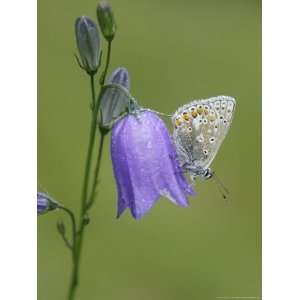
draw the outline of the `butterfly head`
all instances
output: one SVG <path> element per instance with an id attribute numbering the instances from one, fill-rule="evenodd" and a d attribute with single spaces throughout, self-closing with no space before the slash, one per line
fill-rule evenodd
<path id="1" fill-rule="evenodd" d="M 214 173 L 210 168 L 204 169 L 201 167 L 194 164 L 192 165 L 186 165 L 185 164 L 184 169 L 189 172 L 191 176 L 193 181 L 198 177 L 199 177 L 203 180 L 207 180 L 213 177 Z"/>
<path id="2" fill-rule="evenodd" d="M 226 199 L 229 193 L 229 192 L 222 182 L 220 180 L 216 175 L 214 171 L 213 172 L 210 168 L 204 169 L 202 169 L 198 167 L 192 166 L 186 167 L 186 168 L 190 173 L 191 179 L 193 184 L 196 180 L 198 176 L 199 177 L 203 180 L 205 181 L 209 179 L 213 178 L 217 186 L 219 191 L 224 199 Z"/>
<path id="3" fill-rule="evenodd" d="M 203 179 L 206 180 L 211 179 L 214 175 L 214 171 L 213 171 L 209 168 L 208 168 L 204 170 L 204 174 L 202 176 Z"/>

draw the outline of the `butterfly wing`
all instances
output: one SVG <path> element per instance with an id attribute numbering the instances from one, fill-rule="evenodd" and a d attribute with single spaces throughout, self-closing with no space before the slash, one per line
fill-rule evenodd
<path id="1" fill-rule="evenodd" d="M 172 120 L 175 127 L 173 135 L 174 141 L 179 153 L 178 158 L 181 164 L 187 163 L 204 169 L 208 168 L 216 155 L 231 125 L 236 104 L 234 98 L 227 96 L 218 96 L 207 99 L 195 100 L 179 108 L 173 116 Z"/>
<path id="2" fill-rule="evenodd" d="M 191 165 L 192 163 L 192 159 L 191 155 L 190 146 L 192 145 L 192 141 L 189 136 L 186 136 L 182 134 L 178 131 L 174 131 L 173 136 L 174 143 L 176 147 L 177 157 L 179 161 L 181 167 L 182 167 L 187 164 L 187 165 Z"/>

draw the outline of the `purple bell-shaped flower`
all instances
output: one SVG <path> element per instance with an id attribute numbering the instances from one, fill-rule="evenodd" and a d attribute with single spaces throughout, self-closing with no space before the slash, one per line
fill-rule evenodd
<path id="1" fill-rule="evenodd" d="M 166 197 L 176 204 L 183 207 L 188 206 L 187 195 L 194 195 L 193 191 L 183 175 L 182 171 L 176 158 L 176 151 L 167 129 L 164 123 L 154 112 L 142 110 L 134 114 L 129 114 L 114 125 L 112 129 L 111 150 L 111 154 L 115 178 L 116 178 L 118 194 L 118 207 L 117 216 L 119 217 L 127 207 L 131 210 L 132 216 L 136 219 L 142 218 L 150 209 L 157 200 L 162 196 Z"/>

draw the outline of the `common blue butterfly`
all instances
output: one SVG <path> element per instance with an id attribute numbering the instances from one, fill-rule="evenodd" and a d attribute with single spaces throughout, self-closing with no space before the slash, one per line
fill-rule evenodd
<path id="1" fill-rule="evenodd" d="M 173 137 L 177 152 L 179 162 L 183 170 L 191 175 L 193 182 L 197 176 L 205 180 L 213 177 L 214 173 L 209 167 L 217 153 L 229 129 L 233 119 L 233 115 L 235 111 L 236 103 L 234 98 L 229 96 L 219 96 L 206 99 L 195 100 L 179 108 L 172 116 L 172 121 L 174 128 Z"/>

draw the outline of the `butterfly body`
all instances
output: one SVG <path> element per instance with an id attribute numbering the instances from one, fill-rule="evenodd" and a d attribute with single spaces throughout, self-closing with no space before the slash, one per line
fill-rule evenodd
<path id="1" fill-rule="evenodd" d="M 206 99 L 195 100 L 179 108 L 172 117 L 172 121 L 174 125 L 173 139 L 176 147 L 178 159 L 183 170 L 190 173 L 193 180 L 198 177 L 204 180 L 211 178 L 214 174 L 209 167 L 220 147 L 230 127 L 235 109 L 236 104 L 234 97 L 224 96 L 218 96 Z"/>

